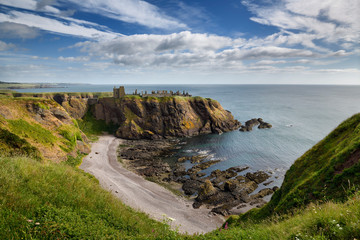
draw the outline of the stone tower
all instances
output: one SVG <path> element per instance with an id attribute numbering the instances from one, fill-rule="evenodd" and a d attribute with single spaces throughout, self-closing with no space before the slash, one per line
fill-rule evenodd
<path id="1" fill-rule="evenodd" d="M 120 98 L 125 97 L 125 90 L 124 86 L 120 86 L 119 88 L 114 87 L 113 90 L 113 97 L 116 98 Z"/>

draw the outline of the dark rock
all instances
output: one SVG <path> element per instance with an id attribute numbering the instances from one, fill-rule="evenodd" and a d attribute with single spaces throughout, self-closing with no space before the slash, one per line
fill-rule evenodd
<path id="1" fill-rule="evenodd" d="M 190 158 L 186 157 L 181 157 L 179 158 L 178 158 L 177 162 L 181 163 L 184 162 Z"/>
<path id="2" fill-rule="evenodd" d="M 201 177 L 205 176 L 207 174 L 205 173 L 197 173 L 196 176 L 200 178 Z"/>
<path id="3" fill-rule="evenodd" d="M 190 175 L 194 173 L 196 173 L 202 170 L 206 169 L 215 164 L 221 161 L 219 160 L 211 160 L 209 161 L 203 162 L 192 167 L 193 168 L 188 169 L 187 173 Z"/>
<path id="4" fill-rule="evenodd" d="M 193 203 L 193 208 L 195 209 L 199 209 L 197 208 L 201 207 L 202 203 L 196 201 Z"/>
<path id="5" fill-rule="evenodd" d="M 227 216 L 231 214 L 230 213 L 228 209 L 225 207 L 221 206 L 219 207 L 214 208 L 210 211 L 213 213 L 219 214 L 223 216 Z"/>
<path id="6" fill-rule="evenodd" d="M 242 127 L 238 130 L 242 132 L 247 132 L 252 131 L 252 126 L 240 126 Z"/>
<path id="7" fill-rule="evenodd" d="M 201 184 L 202 183 L 196 180 L 188 179 L 183 183 L 182 188 L 183 189 L 185 194 L 188 195 L 192 195 L 198 192 L 200 188 Z"/>
<path id="8" fill-rule="evenodd" d="M 264 183 L 264 186 L 267 186 L 273 182 L 274 181 L 271 181 Z"/>
<path id="9" fill-rule="evenodd" d="M 203 201 L 207 199 L 209 199 L 210 196 L 214 195 L 217 191 L 214 187 L 210 181 L 210 180 L 207 179 L 200 187 L 199 194 L 198 192 L 198 197 L 196 198 L 199 202 Z"/>
<path id="10" fill-rule="evenodd" d="M 238 172 L 238 173 L 248 169 L 250 167 L 246 166 L 248 167 L 232 167 L 227 170 L 229 170 L 233 171 Z"/>
<path id="11" fill-rule="evenodd" d="M 191 157 L 191 162 L 192 164 L 196 163 L 200 163 L 208 156 L 204 155 L 196 155 Z"/>
<path id="12" fill-rule="evenodd" d="M 261 123 L 257 120 L 259 119 L 254 118 L 254 119 L 249 120 L 245 122 L 245 125 L 248 127 L 252 127 L 260 124 Z"/>
<path id="13" fill-rule="evenodd" d="M 247 206 L 247 204 L 241 204 L 236 208 L 239 209 L 243 208 Z"/>
<path id="14" fill-rule="evenodd" d="M 220 135 L 224 133 L 223 132 L 221 129 L 218 128 L 214 128 L 216 129 L 213 129 L 213 133 Z"/>
<path id="15" fill-rule="evenodd" d="M 256 194 L 251 197 L 254 198 L 262 198 L 268 195 L 270 195 L 274 193 L 274 191 L 273 190 L 269 188 L 266 188 L 261 190 Z"/>
<path id="16" fill-rule="evenodd" d="M 179 177 L 179 176 L 183 176 L 187 174 L 186 170 L 184 166 L 178 164 L 173 171 L 174 176 Z"/>
<path id="17" fill-rule="evenodd" d="M 274 192 L 278 190 L 280 188 L 278 186 L 274 186 L 272 189 Z"/>
<path id="18" fill-rule="evenodd" d="M 270 178 L 270 175 L 269 175 L 263 171 L 258 171 L 254 173 L 250 173 L 250 172 L 246 174 L 246 177 L 252 181 L 254 181 L 258 184 L 259 184 L 265 181 L 269 178 Z"/>
<path id="19" fill-rule="evenodd" d="M 262 122 L 258 127 L 259 129 L 263 129 L 272 128 L 272 125 L 266 122 Z"/>

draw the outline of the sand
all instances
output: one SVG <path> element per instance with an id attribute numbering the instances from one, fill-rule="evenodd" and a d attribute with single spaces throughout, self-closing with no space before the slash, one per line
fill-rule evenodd
<path id="1" fill-rule="evenodd" d="M 125 204 L 139 211 L 147 213 L 150 217 L 159 221 L 167 220 L 172 228 L 177 229 L 182 233 L 187 233 L 191 234 L 198 233 L 205 233 L 216 229 L 220 227 L 224 221 L 224 218 L 210 214 L 208 209 L 201 208 L 197 209 L 192 209 L 192 201 L 177 196 L 161 186 L 155 183 L 146 180 L 142 177 L 124 168 L 117 160 L 116 151 L 118 146 L 122 140 L 109 135 L 105 135 L 100 137 L 98 141 L 92 144 L 91 149 L 91 153 L 84 158 L 80 168 L 96 177 L 103 188 L 109 191 L 121 200 Z"/>

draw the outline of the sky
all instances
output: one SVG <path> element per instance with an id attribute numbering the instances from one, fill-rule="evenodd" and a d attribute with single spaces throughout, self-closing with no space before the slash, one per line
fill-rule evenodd
<path id="1" fill-rule="evenodd" d="M 17 82 L 52 82 L 106 84 L 343 84 L 360 85 L 360 0 L 354 0 L 146 0 L 0 0 L 0 81 Z"/>

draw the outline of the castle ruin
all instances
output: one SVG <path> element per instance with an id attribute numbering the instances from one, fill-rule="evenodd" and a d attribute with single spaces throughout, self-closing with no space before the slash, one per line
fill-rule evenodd
<path id="1" fill-rule="evenodd" d="M 114 86 L 113 91 L 113 97 L 116 98 L 120 98 L 125 97 L 125 90 L 124 86 L 119 86 L 121 87 L 117 88 Z"/>
<path id="2" fill-rule="evenodd" d="M 191 97 L 191 96 L 188 92 L 184 91 L 183 92 L 177 91 L 176 92 L 164 90 L 151 91 L 151 93 L 148 93 L 148 91 L 144 91 L 138 92 L 137 88 L 133 93 L 132 95 L 134 95 L 142 97 L 165 97 L 178 96 Z M 113 92 L 113 97 L 116 98 L 121 98 L 125 96 L 125 90 L 124 86 L 120 86 L 119 88 L 114 87 Z"/>

